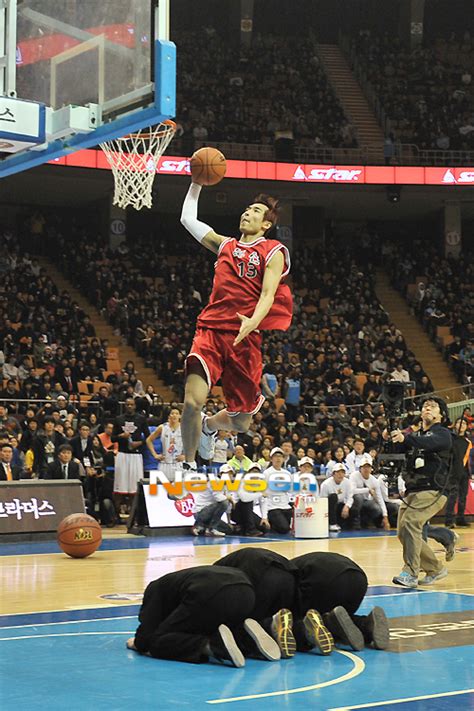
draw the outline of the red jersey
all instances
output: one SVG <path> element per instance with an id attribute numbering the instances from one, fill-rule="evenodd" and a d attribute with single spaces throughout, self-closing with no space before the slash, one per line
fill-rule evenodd
<path id="1" fill-rule="evenodd" d="M 239 331 L 241 322 L 237 315 L 238 312 L 251 318 L 261 294 L 266 266 L 276 252 L 282 251 L 284 256 L 282 279 L 290 272 L 290 257 L 288 249 L 279 241 L 260 237 L 250 243 L 241 242 L 234 238 L 225 238 L 221 244 L 218 252 L 212 291 L 208 304 L 198 317 L 197 327 L 226 331 Z M 267 330 L 288 330 L 292 319 L 292 296 L 288 285 L 280 282 L 275 294 L 274 302 L 267 316 L 262 321 L 258 329 Z"/>

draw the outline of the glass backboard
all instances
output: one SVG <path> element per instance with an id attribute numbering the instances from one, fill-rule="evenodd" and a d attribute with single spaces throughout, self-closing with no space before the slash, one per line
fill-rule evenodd
<path id="1" fill-rule="evenodd" d="M 175 112 L 176 57 L 174 44 L 169 41 L 169 0 L 4 0 L 0 5 L 0 70 L 3 56 L 6 72 L 0 74 L 0 177 L 38 164 L 69 151 L 96 145 L 105 139 L 122 135 L 173 117 Z M 36 121 L 36 114 L 43 116 L 42 110 L 35 112 L 31 102 L 37 102 L 44 111 L 44 131 L 38 130 L 29 145 L 27 131 L 19 132 L 16 143 L 12 138 L 15 127 L 11 121 L 2 125 L 1 116 L 17 115 L 22 126 Z M 24 156 L 34 151 L 36 156 Z"/>

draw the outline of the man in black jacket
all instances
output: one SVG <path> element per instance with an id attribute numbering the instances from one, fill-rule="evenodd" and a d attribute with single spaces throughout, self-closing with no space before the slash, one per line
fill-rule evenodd
<path id="1" fill-rule="evenodd" d="M 248 634 L 266 659 L 273 662 L 281 658 L 278 647 L 251 616 L 255 603 L 255 593 L 248 577 L 241 571 L 229 567 L 199 566 L 168 574 L 150 583 L 146 589 L 139 615 L 140 624 L 135 633 L 135 637 L 128 640 L 127 647 L 136 651 L 156 658 L 195 663 L 207 662 L 211 657 L 220 661 L 230 661 L 234 667 L 244 667 L 245 659 L 233 634 Z"/>
<path id="2" fill-rule="evenodd" d="M 443 425 L 449 418 L 445 401 L 435 396 L 428 396 L 421 407 L 422 428 L 418 433 L 404 435 L 399 429 L 391 433 L 391 441 L 400 445 L 400 450 L 409 453 L 407 460 L 407 472 L 404 476 L 406 487 L 406 494 L 400 506 L 398 518 L 398 537 L 403 547 L 404 566 L 402 572 L 393 578 L 394 583 L 410 588 L 417 588 L 420 569 L 427 573 L 420 584 L 429 585 L 446 576 L 448 571 L 436 557 L 427 542 L 423 540 L 422 533 L 424 525 L 442 509 L 447 500 L 448 481 L 450 465 L 450 454 L 452 446 L 452 436 L 449 430 Z"/>
<path id="3" fill-rule="evenodd" d="M 20 466 L 11 464 L 13 456 L 13 448 L 11 444 L 4 442 L 0 448 L 0 481 L 9 481 L 18 480 L 24 477 L 28 477 Z"/>
<path id="4" fill-rule="evenodd" d="M 282 657 L 287 658 L 294 656 L 295 652 L 316 649 L 323 655 L 331 654 L 334 647 L 333 638 L 326 628 L 318 612 L 309 605 L 298 617 L 298 624 L 294 623 L 292 611 L 297 609 L 298 568 L 282 555 L 267 549 L 258 547 L 238 550 L 216 561 L 213 565 L 236 568 L 244 572 L 252 583 L 255 593 L 255 604 L 251 617 L 258 621 L 277 641 Z M 246 652 L 245 642 L 239 641 L 239 646 Z"/>
<path id="5" fill-rule="evenodd" d="M 55 430 L 55 423 L 53 417 L 46 417 L 44 421 L 43 430 L 42 434 L 37 435 L 34 445 L 34 471 L 39 474 L 39 478 L 45 478 L 45 474 L 49 464 L 55 460 L 59 447 L 66 443 L 66 438 Z"/>
<path id="6" fill-rule="evenodd" d="M 308 609 L 316 609 L 321 615 L 325 625 L 337 642 L 348 645 L 358 652 L 366 646 L 373 645 L 375 649 L 387 649 L 389 642 L 389 629 L 387 619 L 382 607 L 376 607 L 367 615 L 355 615 L 367 591 L 368 581 L 365 572 L 351 558 L 335 553 L 315 552 L 298 556 L 290 561 L 297 571 L 297 593 L 294 609 L 294 631 L 298 644 L 298 649 L 304 650 L 303 626 L 301 622 Z"/>
<path id="7" fill-rule="evenodd" d="M 56 459 L 48 465 L 47 469 L 43 478 L 48 480 L 55 479 L 60 479 L 69 480 L 69 479 L 80 480 L 84 484 L 85 479 L 84 470 L 78 463 L 72 460 L 72 448 L 70 444 L 64 444 L 59 447 Z"/>
<path id="8" fill-rule="evenodd" d="M 90 425 L 84 421 L 79 424 L 79 434 L 71 439 L 70 442 L 72 449 L 74 459 L 79 461 L 84 467 L 90 467 L 93 465 L 92 444 L 92 438 L 90 435 Z"/>
<path id="9" fill-rule="evenodd" d="M 469 527 L 469 523 L 465 517 L 465 512 L 469 481 L 469 454 L 472 446 L 471 442 L 466 435 L 468 426 L 467 420 L 461 417 L 456 420 L 451 431 L 453 439 L 453 451 L 451 471 L 452 475 L 450 482 L 450 487 L 445 515 L 445 523 L 448 528 L 454 528 L 454 509 L 457 500 L 457 505 L 456 526 Z"/>
<path id="10" fill-rule="evenodd" d="M 94 515 L 88 493 L 88 485 L 83 466 L 72 460 L 72 448 L 70 444 L 65 444 L 58 447 L 57 458 L 49 464 L 43 478 L 46 479 L 62 479 L 67 480 L 72 479 L 81 481 L 86 509 L 87 513 L 92 516 Z"/>

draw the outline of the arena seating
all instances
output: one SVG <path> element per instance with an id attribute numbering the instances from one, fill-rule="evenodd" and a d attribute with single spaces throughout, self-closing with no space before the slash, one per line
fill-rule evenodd
<path id="1" fill-rule="evenodd" d="M 459 381 L 471 389 L 474 375 L 473 262 L 473 248 L 466 244 L 459 259 L 449 259 L 440 255 L 436 246 L 415 240 L 411 252 L 407 254 L 403 245 L 391 243 L 386 262 L 389 266 L 393 284 L 405 296 L 432 339 L 443 351 L 450 366 L 455 373 Z"/>
<path id="2" fill-rule="evenodd" d="M 224 41 L 217 32 L 211 30 L 200 34 L 183 32 L 173 38 L 179 45 L 178 93 L 177 98 L 179 127 L 173 146 L 182 148 L 186 155 L 191 154 L 195 145 L 211 141 L 257 145 L 261 148 L 275 146 L 279 159 L 291 159 L 293 147 L 353 147 L 357 145 L 353 129 L 327 79 L 316 54 L 314 43 L 308 39 L 256 34 L 247 53 Z M 201 100 L 206 95 L 205 106 Z"/>
<path id="3" fill-rule="evenodd" d="M 401 44 L 399 38 L 388 34 L 376 36 L 367 30 L 352 39 L 352 52 L 379 101 L 387 119 L 387 134 L 392 134 L 393 140 L 415 145 L 420 149 L 473 151 L 474 147 L 474 85 L 472 74 L 474 70 L 472 40 L 451 37 L 447 40 L 441 38 L 432 43 L 410 50 Z"/>

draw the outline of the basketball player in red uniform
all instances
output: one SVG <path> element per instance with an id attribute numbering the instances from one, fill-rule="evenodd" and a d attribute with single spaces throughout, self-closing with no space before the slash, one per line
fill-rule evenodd
<path id="1" fill-rule="evenodd" d="M 261 330 L 288 330 L 292 317 L 292 298 L 289 287 L 281 281 L 290 271 L 290 256 L 287 248 L 277 240 L 266 238 L 267 233 L 277 225 L 278 205 L 276 199 L 260 194 L 243 212 L 240 219 L 240 238 L 225 237 L 216 233 L 212 228 L 197 219 L 198 201 L 202 186 L 192 181 L 183 205 L 181 222 L 198 242 L 217 255 L 213 287 L 208 304 L 199 315 L 194 340 L 186 362 L 186 380 L 184 406 L 181 424 L 186 468 L 195 468 L 195 455 L 202 432 L 209 435 L 218 430 L 247 431 L 252 417 L 265 402 L 260 387 L 262 371 L 261 342 Z M 220 378 L 228 408 L 202 420 L 201 413 L 210 389 Z"/>

